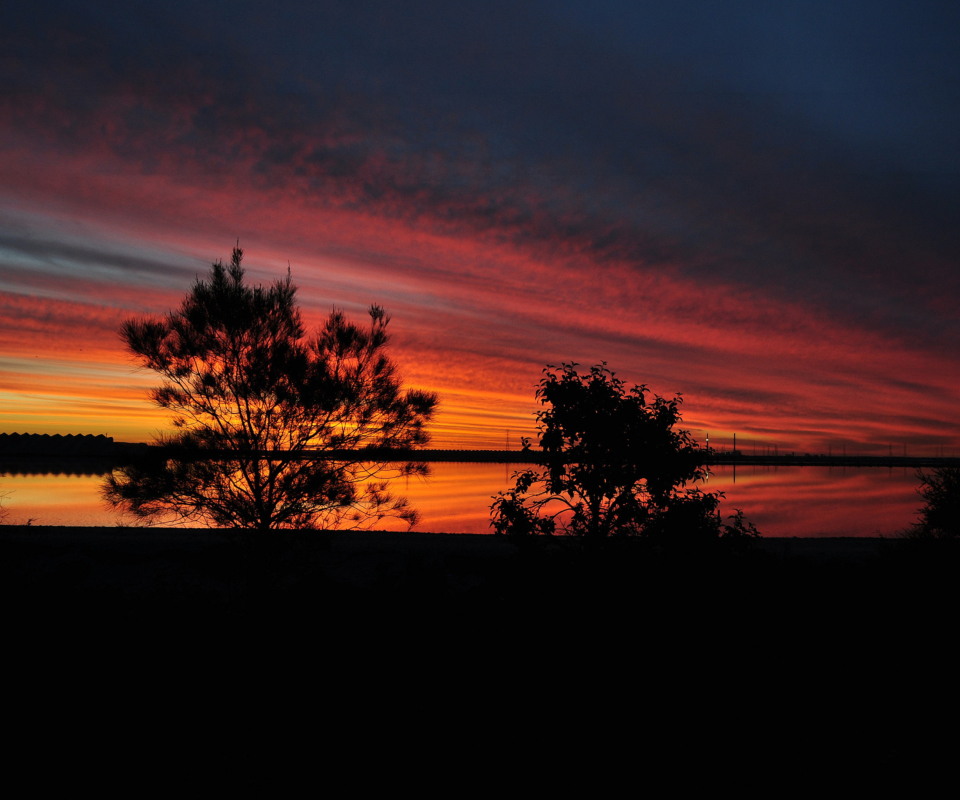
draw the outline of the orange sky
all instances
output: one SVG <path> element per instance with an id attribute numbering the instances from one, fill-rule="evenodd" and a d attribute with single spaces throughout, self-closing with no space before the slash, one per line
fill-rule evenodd
<path id="1" fill-rule="evenodd" d="M 441 404 L 434 428 L 434 445 L 495 447 L 533 433 L 534 391 L 543 364 L 571 360 L 587 365 L 604 360 L 629 382 L 643 382 L 660 394 L 684 393 L 684 423 L 719 446 L 737 431 L 740 439 L 776 443 L 781 449 L 868 448 L 931 448 L 940 436 L 952 443 L 956 431 L 943 428 L 957 404 L 957 367 L 951 356 L 909 347 L 881 334 L 851 327 L 801 303 L 775 303 L 749 287 L 716 283 L 704 288 L 666 270 L 638 275 L 631 264 L 593 263 L 587 255 L 500 244 L 478 236 L 430 234 L 398 222 L 340 210 L 306 213 L 293 203 L 284 216 L 229 210 L 211 226 L 219 230 L 232 224 L 246 233 L 241 242 L 251 279 L 265 282 L 281 276 L 289 261 L 309 323 L 317 324 L 335 303 L 360 320 L 368 303 L 383 303 L 392 315 L 393 350 L 408 384 L 440 392 Z M 25 224 L 63 233 L 63 253 L 17 275 L 20 284 L 0 293 L 4 323 L 0 331 L 0 428 L 7 431 L 106 433 L 122 440 L 145 440 L 167 423 L 145 398 L 153 377 L 135 369 L 116 336 L 119 322 L 128 315 L 163 312 L 178 305 L 194 275 L 204 274 L 213 258 L 228 257 L 231 240 L 207 240 L 188 229 L 176 236 L 123 211 L 124 197 L 112 201 L 106 186 L 93 211 L 115 221 L 109 228 L 86 216 L 81 206 L 59 214 L 7 212 Z M 157 181 L 152 185 L 151 206 L 167 213 L 187 202 L 179 188 Z M 83 250 L 109 253 L 120 266 L 92 269 Z M 152 262 L 139 271 L 125 270 L 122 262 L 144 257 Z M 228 206 L 229 190 L 218 196 Z"/>

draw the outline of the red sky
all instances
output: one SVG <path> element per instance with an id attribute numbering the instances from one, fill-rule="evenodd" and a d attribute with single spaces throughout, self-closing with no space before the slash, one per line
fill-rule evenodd
<path id="1" fill-rule="evenodd" d="M 250 278 L 264 283 L 291 271 L 308 318 L 318 323 L 334 304 L 357 319 L 375 302 L 392 314 L 393 350 L 408 384 L 440 392 L 435 446 L 497 446 L 533 432 L 534 390 L 544 364 L 605 362 L 622 377 L 661 394 L 684 393 L 684 422 L 700 439 L 777 444 L 781 451 L 935 451 L 960 449 L 960 385 L 955 154 L 941 146 L 940 122 L 953 120 L 957 97 L 936 95 L 916 109 L 867 56 L 859 68 L 861 114 L 880 128 L 826 115 L 833 93 L 816 75 L 850 78 L 850 68 L 822 55 L 845 53 L 841 38 L 808 43 L 779 68 L 780 92 L 757 88 L 764 71 L 745 56 L 690 60 L 680 44 L 629 52 L 599 18 L 583 21 L 527 3 L 520 12 L 494 2 L 464 34 L 463 20 L 435 15 L 412 19 L 386 3 L 379 22 L 357 23 L 347 5 L 312 28 L 296 19 L 220 30 L 205 18 L 111 16 L 101 9 L 2 20 L 4 94 L 0 103 L 0 431 L 106 433 L 122 440 L 144 440 L 167 422 L 145 399 L 152 377 L 134 370 L 115 333 L 122 318 L 176 307 L 194 279 L 240 240 Z M 933 87 L 956 66 L 936 62 L 902 78 Z M 892 28 L 873 31 L 873 44 L 910 56 Z M 912 150 L 894 121 L 913 113 Z M 804 96 L 794 74 L 808 74 L 819 92 Z"/>

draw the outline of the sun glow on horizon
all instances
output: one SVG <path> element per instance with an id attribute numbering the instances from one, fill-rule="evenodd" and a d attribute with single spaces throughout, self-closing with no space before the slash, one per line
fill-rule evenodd
<path id="1" fill-rule="evenodd" d="M 116 334 L 122 319 L 175 309 L 194 281 L 239 240 L 251 280 L 267 283 L 291 271 L 308 329 L 337 307 L 358 323 L 373 302 L 392 315 L 390 351 L 408 387 L 437 392 L 441 403 L 431 429 L 434 447 L 498 447 L 536 433 L 536 387 L 545 365 L 607 363 L 624 381 L 665 396 L 683 393 L 683 425 L 728 448 L 733 440 L 798 452 L 960 451 L 960 289 L 955 211 L 960 194 L 955 139 L 958 110 L 940 4 L 918 14 L 870 13 L 873 24 L 852 42 L 838 16 L 817 25 L 786 24 L 785 12 L 724 5 L 701 15 L 638 9 L 611 22 L 593 5 L 476 4 L 437 15 L 432 6 L 379 4 L 375 15 L 346 4 L 302 4 L 270 19 L 240 0 L 227 20 L 203 2 L 191 4 L 189 26 L 177 1 L 119 17 L 91 3 L 19 8 L 0 24 L 0 431 L 107 433 L 121 440 L 146 441 L 170 423 L 148 400 L 153 377 L 136 369 Z M 744 13 L 758 25 L 729 24 Z M 229 42 L 226 59 L 210 41 Z"/>

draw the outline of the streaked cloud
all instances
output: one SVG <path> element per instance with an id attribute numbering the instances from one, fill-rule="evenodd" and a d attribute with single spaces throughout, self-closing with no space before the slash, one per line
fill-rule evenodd
<path id="1" fill-rule="evenodd" d="M 930 108 L 940 101 L 946 119 L 957 113 L 954 66 L 931 58 L 925 68 L 932 99 L 910 97 L 924 158 L 907 158 L 894 122 L 884 136 L 828 114 L 834 93 L 807 100 L 770 89 L 813 86 L 830 68 L 804 15 L 791 65 L 770 64 L 757 30 L 736 25 L 713 8 L 688 22 L 690 40 L 712 42 L 710 26 L 728 27 L 744 52 L 691 51 L 670 14 L 646 17 L 625 6 L 494 2 L 468 9 L 430 2 L 398 4 L 291 6 L 267 19 L 243 3 L 225 21 L 203 6 L 113 15 L 108 4 L 7 14 L 0 39 L 5 90 L 0 96 L 0 301 L 6 313 L 0 343 L 18 358 L 37 357 L 54 376 L 63 341 L 71 342 L 71 357 L 95 370 L 122 356 L 114 332 L 123 314 L 164 311 L 240 236 L 254 279 L 269 280 L 291 266 L 309 316 L 316 322 L 336 303 L 358 317 L 369 302 L 385 303 L 394 315 L 395 344 L 407 377 L 446 398 L 437 429 L 448 440 L 500 442 L 501 432 L 533 414 L 532 392 L 544 363 L 606 361 L 622 375 L 662 393 L 684 391 L 690 424 L 724 435 L 738 429 L 808 450 L 841 438 L 872 446 L 891 438 L 921 442 L 954 436 L 960 376 L 958 233 L 952 219 L 960 189 L 954 154 L 933 155 L 943 135 Z M 884 68 L 867 58 L 860 82 L 870 88 L 870 113 L 900 96 L 883 90 Z M 731 3 L 732 13 L 755 14 L 775 38 L 788 36 L 777 13 Z M 871 23 L 874 46 L 912 53 L 892 27 Z M 824 30 L 823 46 L 836 52 L 845 17 Z M 654 47 L 644 25 L 661 25 L 665 38 Z M 22 376 L 4 370 L 0 387 L 20 387 Z M 117 398 L 125 394 L 105 371 L 104 391 Z"/>

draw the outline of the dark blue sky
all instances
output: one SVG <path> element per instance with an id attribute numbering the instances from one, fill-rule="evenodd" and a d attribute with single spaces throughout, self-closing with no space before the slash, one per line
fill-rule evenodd
<path id="1" fill-rule="evenodd" d="M 570 19 L 608 42 L 625 56 L 645 54 L 661 58 L 687 73 L 691 84 L 707 91 L 741 93 L 794 117 L 860 154 L 865 166 L 925 173 L 939 183 L 945 171 L 958 172 L 957 130 L 960 123 L 960 5 L 954 2 L 929 3 L 792 1 L 776 2 L 672 2 L 668 4 L 643 4 L 602 0 L 590 4 L 562 1 L 558 4 Z"/>

